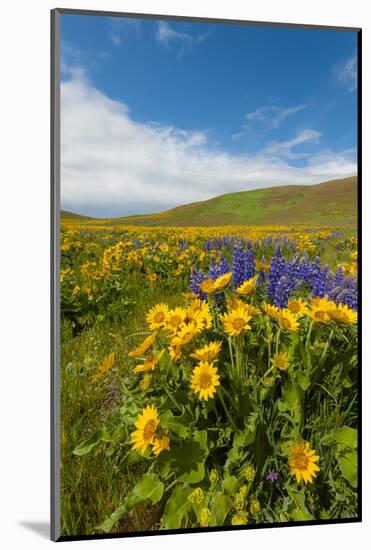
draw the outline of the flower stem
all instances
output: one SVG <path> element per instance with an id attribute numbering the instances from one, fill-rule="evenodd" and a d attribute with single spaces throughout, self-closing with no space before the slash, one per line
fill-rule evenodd
<path id="1" fill-rule="evenodd" d="M 223 388 L 221 388 L 221 390 L 218 394 L 220 398 L 221 402 L 227 417 L 229 421 L 235 430 L 238 431 L 238 429 L 232 417 L 231 417 L 223 397 Z"/>

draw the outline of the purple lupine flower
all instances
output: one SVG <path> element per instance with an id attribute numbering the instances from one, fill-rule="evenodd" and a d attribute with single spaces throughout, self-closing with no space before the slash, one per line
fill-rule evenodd
<path id="1" fill-rule="evenodd" d="M 288 284 L 288 280 L 286 276 L 282 276 L 276 285 L 274 293 L 273 304 L 280 308 L 286 308 L 288 304 L 288 301 L 290 293 L 290 288 Z"/>
<path id="2" fill-rule="evenodd" d="M 244 280 L 243 282 L 251 278 L 255 275 L 256 269 L 254 252 L 250 244 L 247 249 L 247 250 L 244 254 L 244 270 L 243 272 L 244 276 Z"/>
<path id="3" fill-rule="evenodd" d="M 266 480 L 271 482 L 274 483 L 278 480 L 278 473 L 273 470 L 270 470 L 266 475 Z"/>
<path id="4" fill-rule="evenodd" d="M 268 285 L 267 292 L 268 297 L 272 299 L 274 298 L 275 288 L 279 280 L 284 273 L 285 268 L 286 264 L 281 249 L 277 247 L 275 254 L 272 259 L 270 267 L 269 276 L 269 281 Z"/>
<path id="5" fill-rule="evenodd" d="M 207 277 L 205 273 L 200 270 L 196 270 L 195 268 L 192 268 L 190 275 L 190 287 L 193 293 L 199 296 L 202 300 L 206 299 L 206 295 L 200 290 L 199 286 Z"/>
<path id="6" fill-rule="evenodd" d="M 317 297 L 323 298 L 326 294 L 329 274 L 329 270 L 327 266 L 323 268 L 319 268 L 313 275 L 312 280 L 312 296 Z"/>
<path id="7" fill-rule="evenodd" d="M 234 247 L 232 257 L 232 270 L 233 274 L 232 278 L 234 287 L 237 288 L 244 282 L 244 267 L 244 252 L 241 243 L 237 243 Z"/>

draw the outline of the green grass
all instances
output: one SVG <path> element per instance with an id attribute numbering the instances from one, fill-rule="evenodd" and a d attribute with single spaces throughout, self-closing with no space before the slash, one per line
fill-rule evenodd
<path id="1" fill-rule="evenodd" d="M 121 382 L 128 374 L 130 369 L 124 360 L 128 351 L 137 345 L 138 339 L 131 337 L 132 333 L 143 331 L 146 313 L 150 304 L 166 301 L 170 305 L 179 304 L 179 293 L 176 289 L 173 295 L 159 287 L 140 289 L 138 280 L 135 303 L 131 309 L 122 312 L 122 316 L 113 322 L 109 319 L 103 319 L 87 329 L 74 335 L 71 321 L 64 320 L 62 324 L 61 387 L 61 452 L 62 456 L 61 485 L 61 528 L 63 536 L 81 535 L 94 532 L 94 528 L 120 505 L 137 480 L 135 466 L 124 472 L 113 456 L 108 456 L 100 447 L 86 456 L 74 456 L 73 451 L 77 445 L 104 424 L 110 432 L 117 424 L 123 392 Z M 115 531 L 120 532 L 155 529 L 161 511 L 158 507 L 151 510 L 139 509 L 116 526 Z M 103 380 L 96 383 L 92 382 L 92 376 L 98 369 L 102 359 L 114 350 L 116 356 L 115 367 Z"/>

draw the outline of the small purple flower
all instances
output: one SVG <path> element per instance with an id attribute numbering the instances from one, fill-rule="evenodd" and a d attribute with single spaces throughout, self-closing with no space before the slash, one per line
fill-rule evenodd
<path id="1" fill-rule="evenodd" d="M 267 474 L 266 476 L 266 480 L 271 482 L 273 483 L 277 481 L 278 479 L 278 475 L 274 470 L 270 470 Z"/>

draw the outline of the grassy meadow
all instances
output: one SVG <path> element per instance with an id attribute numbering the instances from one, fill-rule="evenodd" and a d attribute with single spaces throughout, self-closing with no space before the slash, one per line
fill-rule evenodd
<path id="1" fill-rule="evenodd" d="M 62 212 L 61 231 L 61 535 L 140 531 L 357 517 L 357 259 L 355 178 L 348 178 L 333 193 L 333 182 L 309 187 L 299 186 L 232 194 L 158 214 L 102 221 Z"/>

